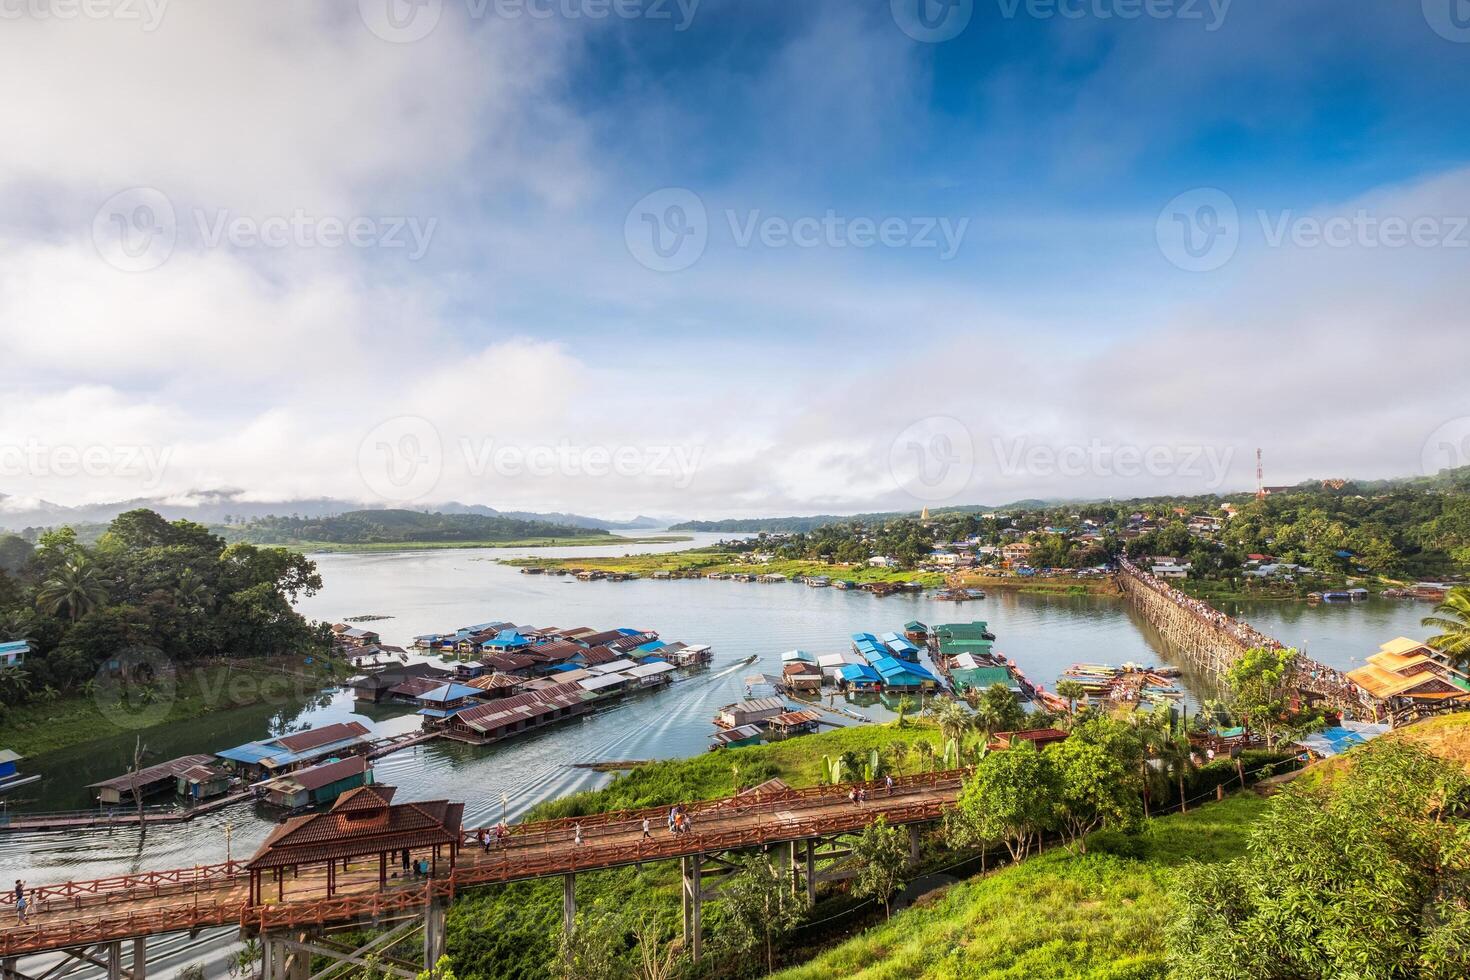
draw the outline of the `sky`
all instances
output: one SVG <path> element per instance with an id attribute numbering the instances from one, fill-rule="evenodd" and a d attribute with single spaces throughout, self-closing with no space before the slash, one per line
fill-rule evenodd
<path id="1" fill-rule="evenodd" d="M 7 508 L 236 491 L 256 502 L 328 497 L 386 507 L 461 501 L 504 509 L 711 518 L 1253 489 L 1260 448 L 1269 485 L 1319 477 L 1403 477 L 1469 463 L 1470 125 L 1470 3 L 1210 0 L 369 0 L 308 4 L 283 0 L 0 0 L 0 493 Z"/>

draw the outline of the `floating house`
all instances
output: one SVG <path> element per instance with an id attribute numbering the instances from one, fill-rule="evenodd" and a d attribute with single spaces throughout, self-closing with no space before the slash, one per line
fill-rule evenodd
<path id="1" fill-rule="evenodd" d="M 866 662 L 871 663 L 877 659 L 891 656 L 891 652 L 872 633 L 858 633 L 852 635 L 852 647 L 855 653 L 863 657 Z"/>
<path id="2" fill-rule="evenodd" d="M 784 664 L 782 682 L 786 689 L 811 692 L 820 691 L 823 675 L 817 664 L 795 661 Z"/>
<path id="3" fill-rule="evenodd" d="M 190 755 L 171 760 L 114 778 L 91 784 L 87 787 L 96 791 L 99 802 L 105 805 L 117 805 L 135 795 L 148 796 L 176 788 L 179 774 L 198 766 L 210 766 L 214 760 L 209 755 Z"/>
<path id="4" fill-rule="evenodd" d="M 1014 693 L 1020 693 L 1020 686 L 1010 668 L 982 661 L 967 653 L 952 658 L 950 662 L 950 678 L 955 691 L 962 693 L 967 690 L 985 690 L 997 684 L 1001 684 Z"/>
<path id="5" fill-rule="evenodd" d="M 933 632 L 938 652 L 942 656 L 956 656 L 963 653 L 968 653 L 984 658 L 991 656 L 995 639 L 995 635 L 988 629 L 988 624 L 982 620 L 969 623 L 942 624 L 934 627 Z"/>
<path id="6" fill-rule="evenodd" d="M 625 675 L 633 680 L 639 688 L 646 688 L 662 686 L 672 683 L 676 667 L 672 664 L 659 660 L 655 660 L 637 665 L 625 671 Z"/>
<path id="7" fill-rule="evenodd" d="M 818 661 L 817 657 L 806 651 L 796 649 L 784 652 L 781 656 L 783 664 L 787 664 L 797 661 L 815 665 Z"/>
<path id="8" fill-rule="evenodd" d="M 352 690 L 355 700 L 370 703 L 380 703 L 391 698 L 390 691 L 411 679 L 425 679 L 441 682 L 450 676 L 449 672 L 429 664 L 421 663 L 386 668 L 380 671 L 351 678 L 347 683 Z"/>
<path id="9" fill-rule="evenodd" d="M 333 802 L 344 793 L 373 782 L 373 770 L 365 758 L 351 757 L 346 759 L 336 760 L 299 770 L 266 782 L 262 787 L 267 802 L 275 806 L 291 810 Z"/>
<path id="10" fill-rule="evenodd" d="M 487 654 L 506 653 L 525 651 L 532 646 L 532 642 L 518 629 L 513 628 L 499 630 L 495 636 L 480 643 L 479 649 Z"/>
<path id="11" fill-rule="evenodd" d="M 366 753 L 370 746 L 367 728 L 357 721 L 335 724 L 275 738 L 253 742 L 216 753 L 228 766 L 252 779 L 267 778 L 307 766 L 327 757 Z"/>
<path id="12" fill-rule="evenodd" d="M 418 696 L 416 700 L 420 707 L 418 714 L 425 718 L 425 725 L 441 723 L 450 716 L 482 701 L 486 693 L 478 688 L 463 684 L 452 682 L 440 685 Z"/>
<path id="13" fill-rule="evenodd" d="M 925 624 L 916 620 L 905 623 L 904 630 L 904 635 L 912 642 L 916 644 L 927 644 L 929 633 L 929 627 Z"/>
<path id="14" fill-rule="evenodd" d="M 881 676 L 884 691 L 920 691 L 936 689 L 940 686 L 939 680 L 926 668 L 919 664 L 901 660 L 893 657 L 884 657 L 872 662 L 871 666 Z"/>
<path id="15" fill-rule="evenodd" d="M 726 729 L 732 729 L 751 724 L 761 724 L 782 713 L 786 710 L 783 699 L 776 697 L 748 699 L 721 707 L 714 720 L 716 726 Z"/>
<path id="16" fill-rule="evenodd" d="M 176 788 L 178 794 L 191 801 L 198 802 L 222 796 L 228 793 L 232 784 L 232 777 L 228 770 L 212 765 L 197 765 L 178 773 Z"/>
<path id="17" fill-rule="evenodd" d="M 448 720 L 443 733 L 448 737 L 476 744 L 486 744 L 525 731 L 542 727 L 587 713 L 592 708 L 591 697 L 576 683 L 565 683 L 539 690 L 529 691 L 510 697 L 487 702 L 458 713 Z"/>
<path id="18" fill-rule="evenodd" d="M 831 683 L 837 683 L 841 676 L 842 667 L 848 665 L 866 665 L 866 660 L 851 650 L 837 653 L 823 654 L 818 659 L 818 665 L 825 680 Z"/>
<path id="19" fill-rule="evenodd" d="M 895 657 L 913 662 L 918 662 L 920 649 L 912 643 L 904 636 L 896 632 L 884 633 L 880 638 L 882 642 Z"/>
<path id="20" fill-rule="evenodd" d="M 816 731 L 821 721 L 821 714 L 815 710 L 806 709 L 797 711 L 785 712 L 770 719 L 767 723 L 767 727 L 770 732 L 784 737 L 789 737 Z"/>
<path id="21" fill-rule="evenodd" d="M 841 685 L 849 691 L 857 693 L 876 693 L 881 691 L 883 685 L 882 676 L 872 667 L 865 663 L 863 664 L 845 664 L 840 669 Z"/>
<path id="22" fill-rule="evenodd" d="M 762 740 L 763 730 L 759 725 L 748 724 L 718 731 L 709 736 L 712 743 L 711 750 L 716 750 L 724 748 L 739 748 L 757 744 Z"/>
<path id="23" fill-rule="evenodd" d="M 672 662 L 681 667 L 692 667 L 706 665 L 712 662 L 713 658 L 712 647 L 706 644 L 680 645 L 680 649 L 675 654 Z"/>
<path id="24" fill-rule="evenodd" d="M 349 647 L 365 647 L 371 645 L 378 645 L 381 641 L 381 637 L 377 632 L 352 626 L 345 623 L 338 623 L 330 626 L 336 641 L 339 645 Z"/>

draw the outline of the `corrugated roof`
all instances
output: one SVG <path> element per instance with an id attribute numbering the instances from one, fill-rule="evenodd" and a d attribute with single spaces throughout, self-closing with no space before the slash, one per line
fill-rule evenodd
<path id="1" fill-rule="evenodd" d="M 166 779 L 174 779 L 183 771 L 196 766 L 206 766 L 214 760 L 212 756 L 200 754 L 181 757 L 142 769 L 137 772 L 90 784 L 87 789 L 112 789 L 120 791 L 131 791 L 136 786 L 141 787 Z"/>
<path id="2" fill-rule="evenodd" d="M 269 789 L 289 789 L 293 786 L 306 791 L 313 791 L 351 777 L 371 771 L 366 759 L 359 757 L 349 758 L 303 769 L 263 784 Z"/>
<path id="3" fill-rule="evenodd" d="M 418 803 L 384 805 L 377 798 L 351 794 L 352 805 L 289 820 L 274 830 L 247 866 L 253 870 L 323 862 L 360 855 L 375 854 L 442 844 L 456 845 L 461 837 L 464 804 L 440 800 Z"/>
<path id="4" fill-rule="evenodd" d="M 369 730 L 359 722 L 346 722 L 324 726 L 293 734 L 279 737 L 274 741 L 293 753 L 300 753 L 329 744 L 353 738 L 361 738 L 369 735 Z"/>

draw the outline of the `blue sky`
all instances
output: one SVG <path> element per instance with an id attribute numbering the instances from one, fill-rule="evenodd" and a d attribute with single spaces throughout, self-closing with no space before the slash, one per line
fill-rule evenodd
<path id="1" fill-rule="evenodd" d="M 808 3 L 624 0 L 639 17 L 590 19 L 597 0 L 555 0 L 545 18 L 468 0 L 372 0 L 314 11 L 284 2 L 101 4 L 102 16 L 60 20 L 42 1 L 10 7 L 0 35 L 0 84 L 29 94 L 0 108 L 0 249 L 0 356 L 14 367 L 0 418 L 0 493 L 70 503 L 231 487 L 268 501 L 322 495 L 419 506 L 450 498 L 512 508 L 713 516 L 1248 488 L 1257 445 L 1266 448 L 1274 483 L 1325 475 L 1399 476 L 1470 459 L 1462 376 L 1470 182 L 1463 93 L 1470 90 L 1470 9 L 1460 0 L 1389 3 L 1155 1 L 1156 16 L 1122 19 L 1138 0 L 1051 3 L 974 0 L 957 35 L 931 44 L 910 37 L 919 0 Z M 901 460 L 938 449 L 959 442 L 957 476 L 937 488 Z M 626 474 L 588 475 L 577 459 L 599 449 L 638 457 Z M 556 465 L 531 476 L 493 455 L 556 449 Z M 362 242 L 323 248 L 310 236 L 358 220 Z M 702 246 L 661 259 L 645 237 L 655 229 Z M 1154 451 L 1163 464 L 1141 471 L 1105 462 L 1120 450 Z M 1194 257 L 1169 238 L 1186 227 L 1201 236 L 1209 254 Z M 1393 225 L 1427 221 L 1413 244 L 1393 244 Z M 1313 229 L 1365 217 L 1328 246 Z M 301 219 L 272 243 L 259 232 L 291 214 Z M 99 464 L 77 473 L 66 452 L 88 450 Z M 151 237 L 117 250 L 143 214 Z M 931 22 L 954 27 L 935 0 L 923 0 Z M 404 433 L 426 452 L 395 461 Z M 690 460 L 675 473 L 654 457 Z"/>

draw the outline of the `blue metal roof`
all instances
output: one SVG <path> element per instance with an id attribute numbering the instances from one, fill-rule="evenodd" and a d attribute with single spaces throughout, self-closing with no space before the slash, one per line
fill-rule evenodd
<path id="1" fill-rule="evenodd" d="M 879 682 L 881 678 L 877 671 L 867 665 L 845 664 L 841 667 L 840 672 L 843 678 L 850 682 Z"/>
<path id="2" fill-rule="evenodd" d="M 873 666 L 883 677 L 886 682 L 902 674 L 908 674 L 923 680 L 937 681 L 933 674 L 921 665 L 891 657 L 885 657 L 873 662 Z"/>
<path id="3" fill-rule="evenodd" d="M 30 648 L 29 641 L 23 640 L 13 641 L 0 642 L 0 654 L 24 653 L 29 652 Z"/>
<path id="4" fill-rule="evenodd" d="M 425 702 L 443 702 L 478 696 L 483 693 L 480 689 L 457 683 L 448 683 L 437 688 L 431 690 L 419 696 L 418 700 Z"/>
<path id="5" fill-rule="evenodd" d="M 636 651 L 648 651 L 650 652 L 663 649 L 666 645 L 662 640 L 654 640 L 641 645 L 635 648 Z"/>
<path id="6" fill-rule="evenodd" d="M 262 743 L 256 742 L 243 745 L 233 748 L 220 751 L 214 754 L 219 758 L 246 764 L 258 764 L 270 758 L 275 754 L 281 751 L 279 747 L 272 748 Z"/>
<path id="7" fill-rule="evenodd" d="M 876 642 L 877 638 L 872 633 L 860 632 L 858 633 L 854 633 L 851 638 L 854 643 L 859 643 L 865 640 L 868 641 Z"/>

